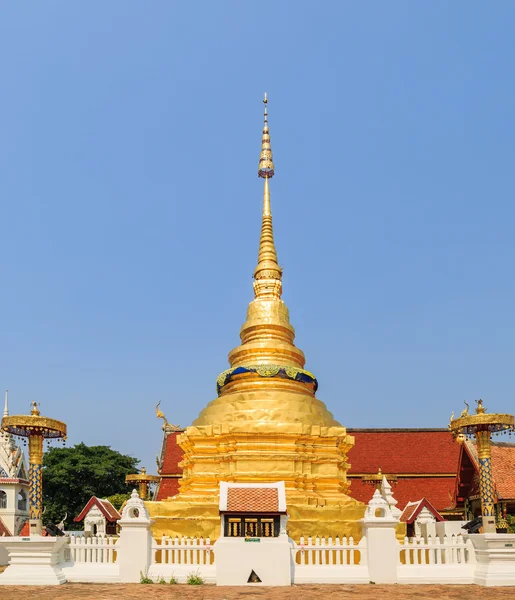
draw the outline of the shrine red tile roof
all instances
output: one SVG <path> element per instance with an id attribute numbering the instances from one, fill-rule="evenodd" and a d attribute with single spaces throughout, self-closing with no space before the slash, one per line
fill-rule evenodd
<path id="1" fill-rule="evenodd" d="M 498 496 L 502 499 L 515 499 L 515 444 L 502 443 L 494 444 L 491 449 L 492 455 L 492 473 Z"/>
<path id="2" fill-rule="evenodd" d="M 12 536 L 12 534 L 7 527 L 3 521 L 1 517 L 0 518 L 0 537 L 3 536 Z"/>
<path id="3" fill-rule="evenodd" d="M 411 523 L 416 517 L 413 516 L 419 506 L 420 502 L 411 502 L 406 505 L 400 517 L 401 522 Z"/>
<path id="4" fill-rule="evenodd" d="M 413 523 L 424 507 L 428 509 L 433 515 L 437 521 L 443 521 L 444 519 L 430 502 L 426 498 L 422 498 L 422 499 L 416 502 L 412 502 L 407 504 L 402 513 L 400 517 L 400 522 L 405 522 L 409 524 Z"/>
<path id="5" fill-rule="evenodd" d="M 230 487 L 227 492 L 227 512 L 279 512 L 278 488 L 244 488 Z"/>
<path id="6" fill-rule="evenodd" d="M 106 519 L 110 522 L 115 522 L 121 519 L 121 515 L 108 500 L 104 499 L 100 499 L 94 496 L 93 495 L 79 515 L 74 518 L 74 521 L 77 522 L 83 520 L 89 511 L 93 506 L 97 506 Z"/>

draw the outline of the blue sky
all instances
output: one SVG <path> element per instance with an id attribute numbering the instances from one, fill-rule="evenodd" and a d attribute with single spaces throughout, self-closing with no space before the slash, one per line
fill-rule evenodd
<path id="1" fill-rule="evenodd" d="M 138 457 L 153 471 L 162 433 L 153 409 L 158 399 L 169 421 L 187 426 L 214 396 L 216 375 L 227 367 L 227 352 L 234 347 L 250 300 L 260 225 L 262 182 L 256 177 L 262 122 L 262 93 L 267 90 L 276 173 L 271 188 L 277 249 L 284 268 L 284 296 L 309 368 L 320 380 L 319 394 L 339 421 L 349 427 L 440 427 L 469 400 L 482 397 L 489 410 L 514 412 L 515 264 L 514 210 L 515 4 L 511 2 L 319 2 L 244 2 L 94 1 L 85 3 L 48 0 L 39 4 L 3 3 L 0 18 L 0 386 L 10 388 L 11 412 L 25 412 L 31 400 L 39 401 L 44 414 L 67 421 L 71 443 L 104 444 Z"/>

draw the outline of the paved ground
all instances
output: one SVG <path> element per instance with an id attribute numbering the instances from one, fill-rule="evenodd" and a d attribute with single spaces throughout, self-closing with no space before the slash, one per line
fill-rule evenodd
<path id="1" fill-rule="evenodd" d="M 111 600 L 115 599 L 132 600 L 152 600 L 156 599 L 179 600 L 234 600 L 238 599 L 317 600 L 333 598 L 338 600 L 419 600 L 507 600 L 515 598 L 515 588 L 486 588 L 473 586 L 398 586 L 362 585 L 358 586 L 322 585 L 307 585 L 284 588 L 249 587 L 227 588 L 208 585 L 200 586 L 176 585 L 177 586 L 131 584 L 123 585 L 66 584 L 62 586 L 50 587 L 0 587 L 0 598 L 7 600 Z"/>

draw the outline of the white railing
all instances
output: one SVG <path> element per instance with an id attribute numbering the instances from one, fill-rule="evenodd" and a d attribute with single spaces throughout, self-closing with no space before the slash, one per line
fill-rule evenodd
<path id="1" fill-rule="evenodd" d="M 175 565 L 187 565 L 200 566 L 213 564 L 214 558 L 210 538 L 188 538 L 184 537 L 180 538 L 177 537 L 173 538 L 164 536 L 159 540 L 154 540 L 152 544 L 152 564 Z"/>
<path id="2" fill-rule="evenodd" d="M 167 581 L 172 578 L 181 583 L 185 583 L 191 575 L 198 575 L 207 583 L 216 583 L 216 573 L 214 553 L 210 538 L 174 538 L 163 536 L 160 540 L 153 539 L 152 547 L 151 563 L 147 575 L 155 581 L 163 579 Z"/>
<path id="3" fill-rule="evenodd" d="M 353 584 L 369 582 L 369 574 L 367 562 L 367 542 L 365 536 L 357 544 L 352 537 L 337 537 L 333 538 L 301 538 L 299 543 L 294 543 L 292 548 L 293 568 L 292 572 L 294 584 L 307 583 L 346 583 Z"/>
<path id="4" fill-rule="evenodd" d="M 464 540 L 461 535 L 454 536 L 441 539 L 428 537 L 427 541 L 423 538 L 405 538 L 403 543 L 399 546 L 399 555 L 400 563 L 397 570 L 397 583 L 413 583 L 418 584 L 435 583 L 446 584 L 444 583 L 470 584 L 474 582 L 475 554 L 473 546 L 470 540 Z"/>
<path id="5" fill-rule="evenodd" d="M 442 542 L 438 537 L 432 538 L 428 537 L 427 541 L 423 538 L 419 537 L 410 539 L 406 537 L 400 547 L 400 560 L 402 565 L 409 566 L 433 565 L 469 564 L 474 558 L 474 551 L 469 541 L 465 541 L 461 535 L 456 536 L 444 537 Z"/>
<path id="6" fill-rule="evenodd" d="M 295 546 L 296 552 L 295 560 L 296 564 L 305 566 L 312 565 L 366 565 L 366 553 L 365 538 L 358 544 L 355 543 L 353 537 L 348 538 L 344 536 L 340 539 L 339 537 L 334 538 L 330 537 L 328 539 L 316 537 L 313 543 L 312 537 L 308 537 L 306 542 L 304 537 L 300 537 L 300 543 Z"/>
<path id="7" fill-rule="evenodd" d="M 116 545 L 118 538 L 110 537 L 84 537 L 71 537 L 69 545 L 65 549 L 65 553 L 64 558 L 65 562 L 72 562 L 76 564 L 82 563 L 111 564 L 116 562 L 117 552 Z"/>

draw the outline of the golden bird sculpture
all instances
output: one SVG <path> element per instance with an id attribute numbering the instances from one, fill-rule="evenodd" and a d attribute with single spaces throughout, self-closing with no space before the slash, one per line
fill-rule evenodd
<path id="1" fill-rule="evenodd" d="M 469 416 L 469 405 L 465 400 L 464 403 L 466 406 L 465 410 L 464 408 L 460 415 L 460 418 L 464 417 Z"/>

